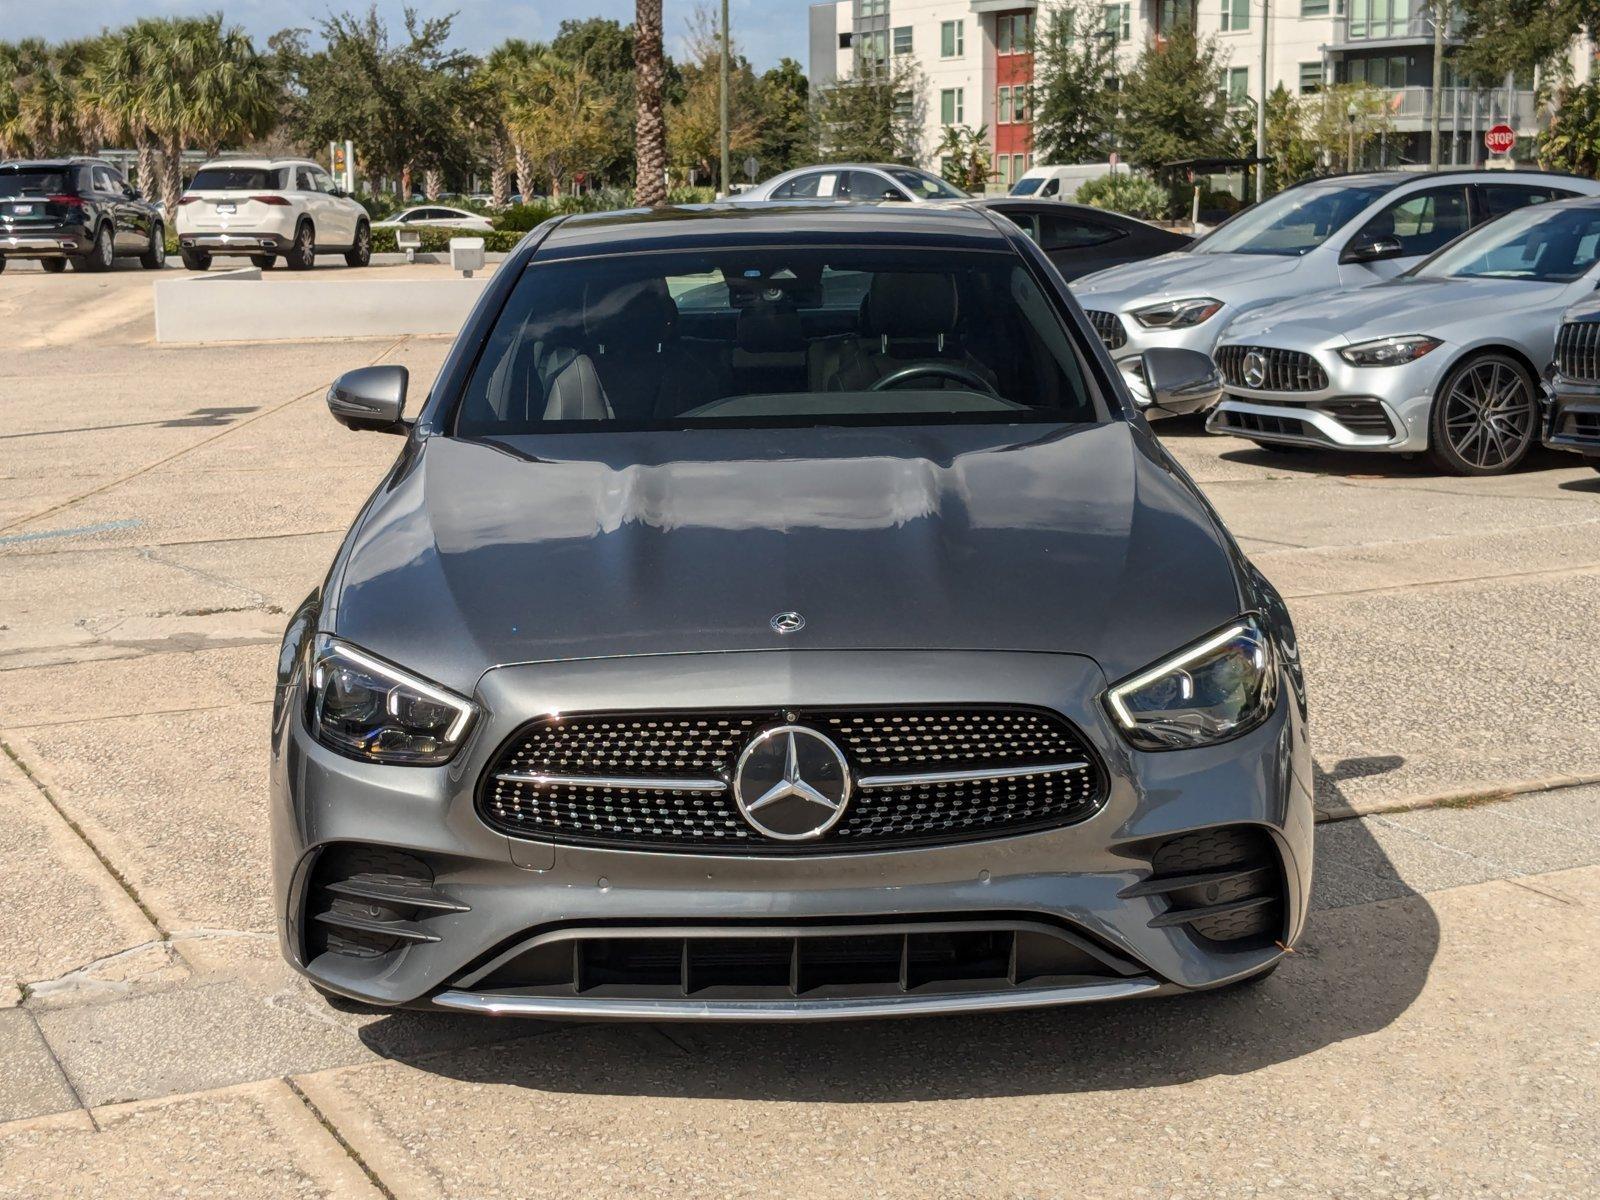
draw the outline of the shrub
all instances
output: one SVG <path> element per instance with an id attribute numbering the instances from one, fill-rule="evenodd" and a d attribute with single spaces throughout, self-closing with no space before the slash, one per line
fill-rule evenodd
<path id="1" fill-rule="evenodd" d="M 451 237 L 483 237 L 486 252 L 508 252 L 515 247 L 524 235 L 522 231 L 510 230 L 495 230 L 485 233 L 457 230 L 431 228 L 418 230 L 421 240 L 421 251 L 431 253 L 447 253 Z M 394 229 L 373 229 L 372 234 L 372 249 L 374 253 L 394 253 L 399 251 Z"/>
<path id="2" fill-rule="evenodd" d="M 533 229 L 556 213 L 546 202 L 537 202 L 513 205 L 492 215 L 492 220 L 497 230 L 523 232 Z"/>
<path id="3" fill-rule="evenodd" d="M 1151 179 L 1124 171 L 1080 184 L 1073 199 L 1077 202 L 1145 219 L 1151 219 L 1166 215 L 1170 202 L 1168 192 Z"/>

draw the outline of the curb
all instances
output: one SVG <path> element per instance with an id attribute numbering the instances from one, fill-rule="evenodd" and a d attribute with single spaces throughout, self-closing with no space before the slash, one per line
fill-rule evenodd
<path id="1" fill-rule="evenodd" d="M 1417 796 L 1395 798 L 1340 805 L 1334 808 L 1318 808 L 1315 818 L 1317 824 L 1364 818 L 1371 816 L 1438 808 L 1472 807 L 1525 795 L 1600 784 L 1600 774 L 1558 775 L 1532 780 Z"/>

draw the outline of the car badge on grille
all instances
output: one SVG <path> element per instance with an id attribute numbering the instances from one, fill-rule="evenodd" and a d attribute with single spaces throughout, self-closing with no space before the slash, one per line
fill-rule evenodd
<path id="1" fill-rule="evenodd" d="M 852 792 L 849 766 L 836 743 L 807 726 L 788 724 L 767 729 L 751 740 L 740 755 L 735 768 L 733 783 L 735 803 L 747 823 L 760 834 L 781 841 L 805 841 L 822 837 L 842 819 Z"/>
<path id="2" fill-rule="evenodd" d="M 793 611 L 785 611 L 775 615 L 770 619 L 769 624 L 774 631 L 781 635 L 799 632 L 805 625 L 805 619 L 800 613 Z"/>
<path id="3" fill-rule="evenodd" d="M 1245 354 L 1242 361 L 1242 377 L 1245 384 L 1252 388 L 1261 388 L 1265 382 L 1267 375 L 1267 365 L 1265 357 L 1259 352 L 1252 350 Z"/>

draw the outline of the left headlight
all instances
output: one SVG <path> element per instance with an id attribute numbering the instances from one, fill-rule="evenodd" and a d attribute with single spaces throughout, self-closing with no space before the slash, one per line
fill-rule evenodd
<path id="1" fill-rule="evenodd" d="M 1198 297 L 1171 301 L 1134 310 L 1131 315 L 1144 327 L 1154 329 L 1177 329 L 1193 327 L 1213 317 L 1223 306 L 1221 301 L 1207 297 Z"/>
<path id="2" fill-rule="evenodd" d="M 1266 719 L 1276 705 L 1277 675 L 1271 640 L 1254 615 L 1246 615 L 1214 634 L 1178 652 L 1145 671 L 1110 688 L 1106 704 L 1129 742 L 1144 750 L 1165 750 L 1197 747 L 1222 741 L 1248 731 Z"/>
<path id="3" fill-rule="evenodd" d="M 456 751 L 478 711 L 473 703 L 440 687 L 324 634 L 316 639 L 310 681 L 309 722 L 318 739 L 331 748 L 363 760 L 404 765 L 436 765 L 447 761 Z"/>
<path id="4" fill-rule="evenodd" d="M 1345 362 L 1357 367 L 1377 367 L 1403 365 L 1415 361 L 1443 344 L 1439 339 L 1420 335 L 1377 339 L 1341 348 L 1337 352 Z"/>

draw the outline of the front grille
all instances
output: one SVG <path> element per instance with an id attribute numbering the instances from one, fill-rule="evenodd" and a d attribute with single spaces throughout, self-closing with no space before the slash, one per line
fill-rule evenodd
<path id="1" fill-rule="evenodd" d="M 1128 340 L 1124 325 L 1117 314 L 1108 311 L 1092 310 L 1085 310 L 1085 315 L 1108 350 L 1116 351 L 1126 345 Z"/>
<path id="2" fill-rule="evenodd" d="M 1565 322 L 1558 333 L 1555 358 L 1558 371 L 1562 376 L 1575 381 L 1600 382 L 1600 322 Z"/>
<path id="3" fill-rule="evenodd" d="M 1256 434 L 1273 435 L 1325 442 L 1330 441 L 1316 426 L 1299 418 L 1224 409 L 1218 411 L 1214 419 L 1219 427 L 1249 437 Z"/>
<path id="4" fill-rule="evenodd" d="M 1229 386 L 1249 388 L 1254 391 L 1285 392 L 1306 392 L 1325 390 L 1329 385 L 1327 374 L 1315 358 L 1304 352 L 1273 347 L 1238 345 L 1224 345 L 1217 348 L 1215 360 Z M 1263 360 L 1264 377 L 1262 382 L 1253 384 L 1246 381 L 1244 359 L 1251 353 L 1259 354 Z"/>
<path id="5" fill-rule="evenodd" d="M 1282 863 L 1268 832 L 1256 826 L 1227 826 L 1180 835 L 1155 844 L 1150 855 L 1152 875 L 1120 893 L 1124 897 L 1158 896 L 1166 902 L 1166 908 L 1148 923 L 1153 927 L 1184 927 L 1201 942 L 1224 943 L 1230 949 L 1270 946 L 1283 935 L 1286 909 Z"/>
<path id="6" fill-rule="evenodd" d="M 1104 796 L 1103 775 L 1084 739 L 1065 720 L 1048 712 L 1016 708 L 947 707 L 910 709 L 622 713 L 564 716 L 535 722 L 511 737 L 486 770 L 479 793 L 479 813 L 494 829 L 516 836 L 575 843 L 697 852 L 816 853 L 965 840 L 1067 824 L 1093 814 Z M 834 740 L 848 759 L 856 787 L 842 818 L 822 839 L 805 843 L 769 841 L 740 816 L 729 785 L 741 750 L 764 728 L 785 723 L 807 725 Z M 960 779 L 917 779 L 935 772 L 974 776 Z"/>
<path id="7" fill-rule="evenodd" d="M 862 922 L 845 925 L 728 925 L 682 928 L 577 928 L 546 932 L 458 979 L 452 986 L 477 993 L 602 998 L 682 998 L 774 1001 L 1023 989 L 1122 979 L 1140 972 L 1137 965 L 1071 929 L 1034 919 L 949 919 L 933 916 L 891 923 Z"/>

